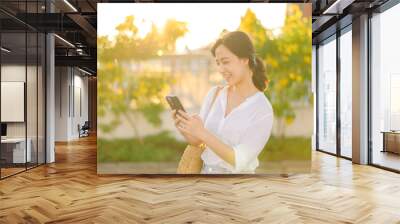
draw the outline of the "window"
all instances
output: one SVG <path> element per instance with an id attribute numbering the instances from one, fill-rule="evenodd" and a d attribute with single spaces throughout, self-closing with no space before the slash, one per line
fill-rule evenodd
<path id="1" fill-rule="evenodd" d="M 336 36 L 333 36 L 324 43 L 320 44 L 318 50 L 318 89 L 318 120 L 318 149 L 324 151 L 332 153 L 336 153 L 336 39 L 335 41 Z"/>
<path id="2" fill-rule="evenodd" d="M 371 19 L 371 70 L 371 96 L 370 100 L 371 108 L 370 112 L 372 149 L 370 156 L 373 164 L 397 170 L 400 170 L 400 136 L 400 105 L 399 101 L 400 89 L 400 64 L 398 59 L 400 50 L 399 39 L 400 41 L 400 34 L 396 28 L 400 19 L 400 6 L 399 4 L 379 14 L 375 14 Z"/>
<path id="3" fill-rule="evenodd" d="M 351 25 L 342 31 L 340 38 L 340 145 L 340 154 L 345 157 L 352 158 L 352 38 Z"/>
<path id="4" fill-rule="evenodd" d="M 45 60 L 46 56 L 45 49 L 45 35 L 39 31 L 28 27 L 24 24 L 15 20 L 15 18 L 0 12 L 0 17 L 10 22 L 0 24 L 0 43 L 1 51 L 0 64 L 1 98 L 8 100 L 3 100 L 0 106 L 1 114 L 6 114 L 1 119 L 2 129 L 2 144 L 0 144 L 0 178 L 4 178 L 11 175 L 18 173 L 45 163 Z M 32 2 L 18 2 L 19 9 L 18 13 L 33 13 L 42 12 L 40 6 L 44 5 L 45 1 L 36 1 Z M 13 103 L 17 104 L 21 101 L 19 112 L 9 110 Z M 0 6 L 4 6 L 11 3 L 1 2 Z M 10 96 L 14 96 L 15 101 L 10 100 Z"/>

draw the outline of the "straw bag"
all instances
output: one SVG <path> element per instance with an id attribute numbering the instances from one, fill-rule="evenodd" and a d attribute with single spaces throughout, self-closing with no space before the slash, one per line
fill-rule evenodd
<path id="1" fill-rule="evenodd" d="M 199 148 L 201 147 L 190 145 L 189 143 L 185 149 L 183 154 L 180 160 L 177 170 L 177 174 L 199 174 L 202 168 L 203 164 L 203 162 L 201 158 L 201 154 L 202 154 L 204 149 Z M 210 106 L 208 111 L 210 111 L 219 92 L 221 88 L 222 87 L 218 86 L 213 98 Z"/>

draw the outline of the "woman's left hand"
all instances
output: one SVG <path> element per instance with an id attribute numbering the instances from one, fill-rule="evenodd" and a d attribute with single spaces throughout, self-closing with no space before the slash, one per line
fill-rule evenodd
<path id="1" fill-rule="evenodd" d="M 203 134 L 205 130 L 202 119 L 196 114 L 192 115 L 190 115 L 185 112 L 181 110 L 177 113 L 177 118 L 180 122 L 179 121 L 178 129 L 185 133 L 189 134 L 200 139 Z"/>

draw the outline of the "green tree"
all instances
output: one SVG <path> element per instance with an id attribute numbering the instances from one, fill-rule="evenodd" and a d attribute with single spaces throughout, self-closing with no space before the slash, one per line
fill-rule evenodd
<path id="1" fill-rule="evenodd" d="M 107 132 L 111 131 L 125 121 L 135 130 L 135 136 L 140 138 L 139 131 L 135 124 L 138 114 L 142 114 L 152 125 L 159 126 L 161 123 L 160 115 L 164 109 L 163 102 L 164 96 L 168 90 L 169 85 L 174 81 L 167 73 L 158 71 L 146 70 L 142 71 L 138 74 L 124 69 L 126 65 L 131 63 L 154 58 L 161 52 L 169 53 L 175 51 L 175 42 L 187 32 L 186 24 L 175 20 L 168 20 L 161 33 L 154 24 L 148 34 L 144 37 L 139 37 L 137 28 L 134 16 L 127 16 L 124 22 L 115 27 L 118 32 L 114 40 L 110 40 L 107 36 L 102 36 L 98 38 L 98 112 L 99 118 L 110 114 L 111 120 L 103 121 L 99 125 L 102 131 Z"/>
<path id="2" fill-rule="evenodd" d="M 265 93 L 271 101 L 278 124 L 278 133 L 282 136 L 284 132 L 285 124 L 290 124 L 295 119 L 294 104 L 303 101 L 307 99 L 311 100 L 312 95 L 310 90 L 311 80 L 311 18 L 305 18 L 298 4 L 289 4 L 287 10 L 287 16 L 283 27 L 279 35 L 274 36 L 271 30 L 264 28 L 253 12 L 249 8 L 241 20 L 239 29 L 249 34 L 252 38 L 258 55 L 265 60 L 269 82 L 268 88 Z"/>

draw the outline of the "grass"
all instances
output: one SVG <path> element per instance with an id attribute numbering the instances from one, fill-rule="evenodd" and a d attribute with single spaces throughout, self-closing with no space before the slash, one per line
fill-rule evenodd
<path id="1" fill-rule="evenodd" d="M 178 162 L 187 144 L 187 143 L 176 140 L 169 132 L 163 132 L 159 134 L 145 137 L 142 144 L 138 139 L 114 139 L 112 140 L 98 139 L 98 161 L 101 162 Z M 266 146 L 259 157 L 261 162 L 270 161 L 295 160 L 311 160 L 311 142 L 310 138 L 296 137 L 277 138 L 273 136 L 269 140 Z"/>
<path id="2" fill-rule="evenodd" d="M 294 160 L 311 160 L 311 137 L 307 138 L 303 137 L 292 137 L 278 138 L 274 136 L 271 136 L 263 151 L 261 153 L 259 157 L 260 161 L 271 161 Z"/>
<path id="3" fill-rule="evenodd" d="M 142 144 L 138 139 L 116 139 L 112 140 L 98 139 L 97 146 L 98 144 L 98 162 L 146 162 L 179 161 L 181 155 L 186 146 L 186 143 L 177 140 L 168 132 L 162 132 L 162 133 L 155 135 L 145 137 Z"/>

